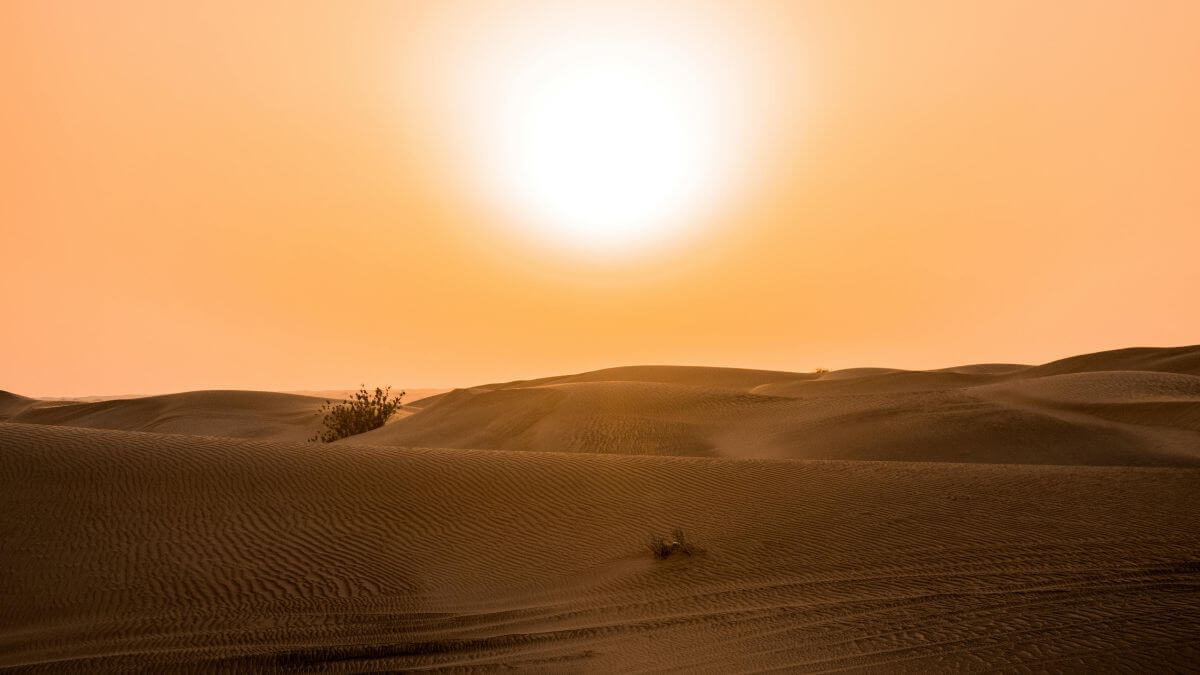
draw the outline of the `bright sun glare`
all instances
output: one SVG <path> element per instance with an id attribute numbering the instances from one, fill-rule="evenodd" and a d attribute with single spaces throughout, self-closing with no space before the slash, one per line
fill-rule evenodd
<path id="1" fill-rule="evenodd" d="M 506 219 L 543 243 L 598 254 L 649 248 L 672 240 L 696 226 L 729 191 L 744 153 L 744 120 L 734 113 L 744 96 L 731 54 L 703 31 L 627 11 L 600 16 L 571 14 L 532 22 L 496 22 L 473 36 L 456 106 L 460 125 L 465 128 L 464 167 Z"/>

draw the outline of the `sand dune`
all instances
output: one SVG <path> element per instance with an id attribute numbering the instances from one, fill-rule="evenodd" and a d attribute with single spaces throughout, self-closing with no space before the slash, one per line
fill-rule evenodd
<path id="1" fill-rule="evenodd" d="M 809 380 L 818 378 L 819 374 L 717 367 L 675 366 L 628 366 L 598 370 L 585 373 L 480 386 L 490 390 L 522 388 L 559 384 L 594 382 L 634 382 L 691 385 L 747 390 L 766 384 Z"/>
<path id="2" fill-rule="evenodd" d="M 1164 372 L 1200 376 L 1200 346 L 1194 345 L 1170 348 L 1149 348 L 1145 347 L 1129 348 L 1076 356 L 1062 359 L 1034 368 L 1030 374 L 1044 375 L 1107 371 L 1137 371 Z"/>
<path id="3" fill-rule="evenodd" d="M 415 449 L 256 442 L 3 423 L 0 427 L 0 512 L 5 513 L 0 563 L 0 666 L 78 672 L 130 669 L 331 671 L 522 667 L 546 671 L 696 670 L 718 672 L 771 669 L 918 672 L 989 668 L 1046 670 L 1189 669 L 1200 659 L 1200 512 L 1191 507 L 1200 489 L 1200 470 L 1168 469 L 745 460 Z M 682 526 L 706 553 L 656 562 L 642 546 L 647 532 Z"/>
<path id="4" fill-rule="evenodd" d="M 925 371 L 865 367 L 817 373 L 675 366 L 635 366 L 453 390 L 416 389 L 401 414 L 384 428 L 345 441 L 370 444 L 506 450 L 731 457 L 1111 465 L 1200 466 L 1200 346 L 1172 348 L 1133 348 L 1073 357 L 1038 366 L 979 364 Z M 263 392 L 210 391 L 81 403 L 39 401 L 5 393 L 0 398 L 0 421 L 276 440 L 306 440 L 318 425 L 316 410 L 327 397 L 348 392 L 319 392 L 323 397 Z"/>
<path id="5" fill-rule="evenodd" d="M 925 371 L 867 368 L 819 373 L 643 366 L 453 390 L 418 400 L 387 426 L 331 445 L 297 442 L 312 435 L 321 398 L 263 392 L 210 391 L 83 403 L 0 395 L 0 667 L 31 672 L 190 671 L 344 672 L 523 668 L 537 672 L 950 671 L 1165 671 L 1193 669 L 1200 655 L 1200 372 L 1200 348 L 1119 350 L 1031 366 L 988 364 Z M 656 561 L 644 540 L 679 526 L 704 552 Z"/>
<path id="6" fill-rule="evenodd" d="M 1200 347 L 1157 350 L 1121 350 L 1060 361 L 1037 367 L 995 365 L 927 371 L 856 369 L 816 375 L 713 369 L 674 367 L 618 368 L 571 376 L 476 387 L 426 399 L 417 414 L 344 442 L 391 445 L 510 450 L 763 458 L 929 461 L 1094 465 L 1200 466 L 1200 377 L 1187 373 L 1200 358 Z M 1128 371 L 1138 364 L 1152 370 Z"/>
<path id="7" fill-rule="evenodd" d="M 301 441 L 311 437 L 320 424 L 317 411 L 325 399 L 269 392 L 219 390 L 194 392 L 86 403 L 35 402 L 6 417 L 7 421 L 25 423 L 150 432 Z"/>
<path id="8" fill-rule="evenodd" d="M 5 421 L 17 415 L 35 403 L 36 399 L 28 398 L 5 391 L 0 391 L 0 421 Z"/>
<path id="9" fill-rule="evenodd" d="M 1061 410 L 1083 413 L 1099 418 L 1151 427 L 1200 431 L 1200 377 L 1158 372 L 1085 372 L 998 384 L 972 390 L 975 395 Z"/>
<path id="10" fill-rule="evenodd" d="M 990 364 L 975 364 L 945 368 L 935 371 L 954 372 L 964 374 L 990 374 L 994 375 L 1014 373 L 1031 368 L 1031 366 L 1023 364 L 988 363 Z"/>
<path id="11" fill-rule="evenodd" d="M 392 395 L 404 390 L 403 402 L 407 405 L 419 402 L 426 398 L 448 392 L 451 388 L 408 388 L 402 389 L 392 388 Z M 309 390 L 286 392 L 293 394 L 330 400 L 343 400 L 354 395 L 359 389 L 330 389 L 326 390 Z"/>
<path id="12" fill-rule="evenodd" d="M 101 398 L 97 400 L 77 399 L 34 399 L 0 391 L 0 421 L 133 431 L 279 440 L 308 441 L 319 427 L 318 409 L 328 400 L 342 400 L 358 390 L 330 390 L 284 393 L 254 391 L 212 390 L 155 396 Z M 414 404 L 449 390 L 425 388 L 411 390 L 404 398 L 406 404 L 397 419 L 419 410 Z"/>

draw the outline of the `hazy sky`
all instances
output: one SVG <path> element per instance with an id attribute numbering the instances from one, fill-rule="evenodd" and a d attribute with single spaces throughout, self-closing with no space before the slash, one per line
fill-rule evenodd
<path id="1" fill-rule="evenodd" d="M 304 389 L 372 384 L 463 385 L 642 363 L 725 365 L 795 370 L 874 365 L 920 368 L 975 362 L 1035 362 L 1112 347 L 1200 343 L 1200 2 L 689 2 L 607 12 L 563 3 L 405 2 L 14 2 L 0 3 L 0 289 L 0 388 L 31 395 L 145 393 L 202 388 Z M 602 153 L 615 189 L 611 203 L 549 174 L 590 130 L 537 74 L 570 79 L 569 65 L 593 54 L 633 54 L 608 89 L 578 94 L 585 108 L 628 85 L 654 103 L 659 91 L 686 92 L 696 116 L 606 98 L 600 107 L 639 130 L 643 114 L 679 121 L 680 136 L 647 135 L 647 157 L 604 139 L 579 151 Z M 669 187 L 675 231 L 654 245 L 571 246 L 535 234 L 545 221 L 572 210 L 621 218 L 641 237 Z M 544 210 L 501 205 L 496 185 L 543 195 Z M 534 140 L 490 137 L 512 114 Z M 625 50 L 632 34 L 644 52 Z"/>

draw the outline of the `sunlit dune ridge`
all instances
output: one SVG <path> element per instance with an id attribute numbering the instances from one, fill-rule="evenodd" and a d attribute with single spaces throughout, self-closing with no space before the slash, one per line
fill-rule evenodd
<path id="1" fill-rule="evenodd" d="M 386 427 L 342 441 L 346 443 L 535 451 L 805 459 L 850 459 L 1050 464 L 1200 466 L 1200 347 L 1127 349 L 1073 357 L 1037 366 L 984 364 L 925 371 L 861 368 L 823 373 L 796 373 L 725 368 L 638 366 L 460 389 L 415 400 Z M 274 393 L 212 391 L 83 404 L 50 403 L 12 397 L 0 407 L 0 416 L 18 422 L 281 440 L 305 440 L 319 426 L 318 407 L 326 399 Z"/>

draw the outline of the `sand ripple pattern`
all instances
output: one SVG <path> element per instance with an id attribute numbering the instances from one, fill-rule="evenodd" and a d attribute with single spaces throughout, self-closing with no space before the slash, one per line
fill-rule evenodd
<path id="1" fill-rule="evenodd" d="M 679 672 L 1182 671 L 1200 662 L 1200 470 L 1185 468 L 1084 467 L 778 460 L 456 450 L 269 442 L 0 423 L 0 667 L 22 672 L 101 672 L 139 670 L 182 672 L 346 672 L 523 668 L 539 672 Z M 679 525 L 707 551 L 701 556 L 658 562 L 641 549 L 646 533 Z"/>

